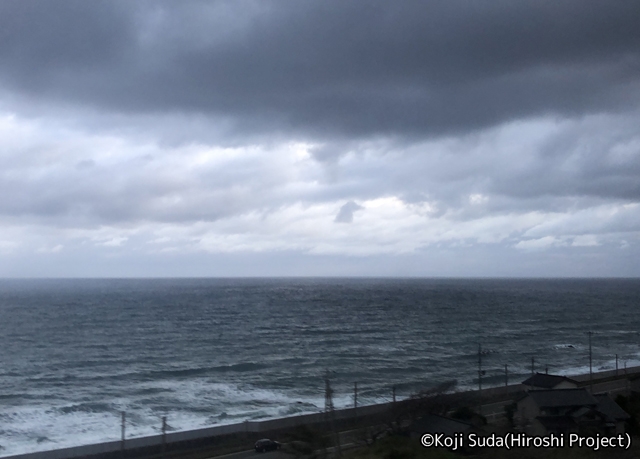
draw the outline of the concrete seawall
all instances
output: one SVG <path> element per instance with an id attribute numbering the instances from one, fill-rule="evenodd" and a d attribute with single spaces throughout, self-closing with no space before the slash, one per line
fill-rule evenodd
<path id="1" fill-rule="evenodd" d="M 321 412 L 316 413 L 259 421 L 250 421 L 193 430 L 169 433 L 165 435 L 157 435 L 127 439 L 124 444 L 125 450 L 130 450 L 209 438 L 242 433 L 256 434 L 293 428 L 297 426 L 318 424 L 326 422 L 326 414 Z M 120 440 L 102 443 L 9 456 L 0 456 L 3 459 L 70 459 L 118 452 L 122 450 L 123 444 Z M 593 392 L 602 392 L 619 393 L 630 389 L 629 377 L 640 377 L 640 366 L 617 371 L 613 370 L 593 373 Z M 394 406 L 393 402 L 388 403 L 334 410 L 335 421 L 352 419 L 384 413 Z M 486 388 L 482 390 L 482 399 L 493 400 L 503 397 L 506 399 L 525 390 L 521 383 L 507 386 Z M 489 419 L 503 414 L 505 402 L 493 402 L 483 407 L 483 414 Z M 583 386 L 588 386 L 590 378 L 586 375 L 571 376 Z M 464 393 L 477 396 L 477 390 Z"/>
<path id="2" fill-rule="evenodd" d="M 164 438 L 161 434 L 150 436 L 126 439 L 124 446 L 125 450 L 130 450 L 166 444 L 177 443 L 213 437 L 244 433 L 255 434 L 293 428 L 297 426 L 320 424 L 326 422 L 326 416 L 323 412 L 259 421 L 251 421 L 186 431 L 167 433 Z M 111 441 L 102 443 L 45 451 L 8 456 L 0 456 L 3 459 L 70 459 L 122 451 L 123 445 L 121 441 Z M 335 410 L 335 417 L 336 421 L 362 416 L 372 415 L 385 412 L 392 406 L 393 402 L 366 406 L 355 408 Z"/>

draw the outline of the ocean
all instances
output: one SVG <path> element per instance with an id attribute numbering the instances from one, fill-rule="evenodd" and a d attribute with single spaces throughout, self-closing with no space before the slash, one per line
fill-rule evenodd
<path id="1" fill-rule="evenodd" d="M 615 354 L 620 367 L 640 365 L 640 279 L 311 279 L 162 279 L 0 280 L 0 456 L 53 449 L 120 439 L 121 411 L 127 412 L 127 438 L 159 433 L 164 415 L 171 430 L 185 430 L 216 425 L 320 411 L 324 409 L 324 376 L 330 374 L 336 407 L 351 406 L 356 381 L 360 405 L 390 401 L 394 386 L 398 399 L 447 381 L 455 381 L 459 390 L 477 387 L 478 345 L 482 345 L 483 387 L 504 384 L 504 364 L 508 365 L 510 382 L 520 382 L 530 374 L 532 357 L 537 371 L 565 374 L 588 373 L 588 331 L 592 332 L 593 370 L 615 368 Z"/>

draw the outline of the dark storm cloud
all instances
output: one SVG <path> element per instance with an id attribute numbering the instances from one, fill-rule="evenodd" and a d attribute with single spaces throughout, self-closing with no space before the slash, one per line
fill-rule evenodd
<path id="1" fill-rule="evenodd" d="M 549 114 L 572 116 L 589 112 L 616 111 L 637 106 L 640 95 L 640 3 L 636 1 L 543 1 L 397 2 L 365 1 L 303 2 L 184 2 L 50 1 L 18 0 L 0 3 L 0 80 L 5 86 L 29 96 L 57 98 L 119 112 L 194 112 L 235 119 L 237 132 L 276 133 L 315 138 L 403 135 L 419 136 L 466 131 L 519 118 Z"/>
<path id="2" fill-rule="evenodd" d="M 122 65 L 122 59 L 135 38 L 132 21 L 126 12 L 118 8 L 118 3 L 105 1 L 87 2 L 80 0 L 67 0 L 59 2 L 37 1 L 10 1 L 0 2 L 0 69 L 3 77 L 21 90 L 47 94 L 56 90 L 69 91 L 75 82 L 97 76 L 96 70 L 104 71 L 111 65 Z"/>
<path id="3" fill-rule="evenodd" d="M 429 1 L 331 0 L 325 1 L 209 0 L 6 0 L 0 1 L 0 195 L 0 254 L 36 266 L 44 259 L 84 254 L 82 260 L 135 253 L 143 274 L 156 272 L 155 255 L 173 253 L 195 261 L 201 254 L 264 254 L 273 266 L 285 250 L 294 259 L 334 255 L 344 261 L 353 257 L 381 255 L 379 262 L 352 265 L 345 274 L 389 273 L 392 257 L 415 254 L 415 265 L 402 272 L 443 274 L 432 255 L 444 247 L 471 253 L 486 245 L 494 255 L 481 257 L 494 268 L 472 271 L 480 276 L 519 272 L 529 275 L 549 275 L 534 253 L 549 251 L 550 258 L 576 250 L 598 255 L 600 260 L 636 259 L 640 234 L 640 3 L 636 0 L 435 0 Z M 286 273 L 334 275 L 333 266 L 318 272 L 311 261 L 304 270 L 289 269 Z M 452 274 L 468 274 L 465 258 L 451 256 Z M 597 273 L 638 273 L 637 264 L 612 271 L 593 261 Z M 238 273 L 257 274 L 250 260 Z M 518 271 L 513 268 L 530 260 L 536 266 Z M 578 272 L 568 265 L 558 271 L 570 276 Z M 101 263 L 85 262 L 78 272 Z M 178 266 L 165 272 L 183 276 Z M 200 267 L 195 275 L 211 273 Z"/>

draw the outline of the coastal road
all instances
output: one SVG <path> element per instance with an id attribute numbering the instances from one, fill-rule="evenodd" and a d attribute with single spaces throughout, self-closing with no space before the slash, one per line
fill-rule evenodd
<path id="1" fill-rule="evenodd" d="M 261 453 L 257 453 L 254 449 L 220 456 L 214 456 L 207 459 L 291 459 L 295 457 L 292 453 L 288 453 L 280 450 Z M 357 445 L 354 443 L 341 446 L 343 450 L 352 448 Z M 332 448 L 327 448 L 327 452 L 330 458 L 334 450 L 333 446 Z"/>
<path id="2" fill-rule="evenodd" d="M 292 459 L 296 456 L 291 451 L 286 449 L 286 444 L 283 444 L 284 450 L 279 450 L 262 453 L 257 453 L 254 449 L 218 456 L 212 456 L 206 459 Z M 356 439 L 357 430 L 340 432 L 341 449 L 344 451 L 358 446 L 359 444 Z M 332 457 L 335 447 L 329 447 L 325 450 L 329 457 Z M 321 451 L 315 451 L 318 453 Z"/>
<path id="3" fill-rule="evenodd" d="M 273 451 L 262 453 L 258 453 L 254 450 L 248 450 L 239 452 L 225 455 L 221 456 L 215 456 L 208 459 L 291 459 L 293 456 L 282 451 Z"/>
<path id="4" fill-rule="evenodd" d="M 283 449 L 279 450 L 262 453 L 257 453 L 254 449 L 229 454 L 218 456 L 211 456 L 206 459 L 293 459 L 295 456 L 287 446 L 287 444 L 283 444 Z M 339 433 L 341 449 L 346 450 L 358 446 L 358 439 L 361 434 L 359 430 L 348 430 Z M 327 448 L 327 453 L 331 456 L 334 451 L 334 447 Z M 375 426 L 378 427 L 385 427 L 383 426 Z"/>

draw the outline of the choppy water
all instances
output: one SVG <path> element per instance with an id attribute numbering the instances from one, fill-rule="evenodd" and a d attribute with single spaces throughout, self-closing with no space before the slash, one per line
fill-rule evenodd
<path id="1" fill-rule="evenodd" d="M 351 389 L 357 380 L 361 404 L 390 400 L 393 385 L 400 397 L 441 382 L 456 379 L 460 389 L 474 385 L 477 377 L 477 345 L 482 342 L 487 383 L 502 384 L 505 363 L 514 381 L 523 379 L 530 372 L 531 358 L 551 372 L 576 373 L 588 369 L 586 331 L 593 331 L 594 368 L 614 368 L 614 354 L 619 354 L 620 366 L 640 364 L 640 313 L 640 280 L 507 280 L 253 279 L 249 280 L 187 279 L 179 280 L 0 280 L 0 456 L 120 439 L 120 411 L 127 411 L 127 435 L 131 437 L 157 433 L 164 414 L 172 428 L 179 430 L 322 410 L 324 370 L 331 370 L 338 408 L 352 403 Z"/>

